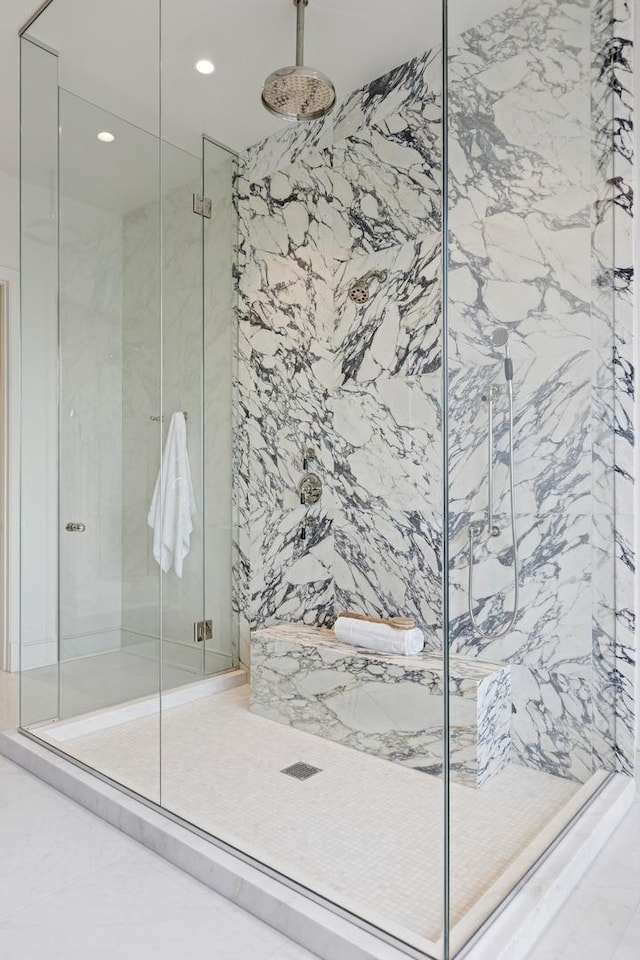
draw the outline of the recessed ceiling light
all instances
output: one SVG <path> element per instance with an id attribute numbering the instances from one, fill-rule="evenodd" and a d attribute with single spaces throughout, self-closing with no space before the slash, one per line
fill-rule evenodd
<path id="1" fill-rule="evenodd" d="M 109 143 L 115 141 L 115 136 L 111 133 L 107 131 L 103 131 L 97 134 L 97 138 L 102 142 Z"/>
<path id="2" fill-rule="evenodd" d="M 197 61 L 194 65 L 194 69 L 198 72 L 202 74 L 210 74 L 214 72 L 215 68 L 213 63 L 208 60 L 205 59 Z"/>

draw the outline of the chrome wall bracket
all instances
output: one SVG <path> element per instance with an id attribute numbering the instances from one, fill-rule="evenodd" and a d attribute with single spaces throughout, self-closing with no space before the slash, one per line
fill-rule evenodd
<path id="1" fill-rule="evenodd" d="M 211 220 L 212 214 L 212 202 L 209 197 L 195 193 L 193 195 L 193 212 L 198 215 Z"/>
<path id="2" fill-rule="evenodd" d="M 212 620 L 205 620 L 194 623 L 194 642 L 199 643 L 212 639 L 213 635 Z"/>

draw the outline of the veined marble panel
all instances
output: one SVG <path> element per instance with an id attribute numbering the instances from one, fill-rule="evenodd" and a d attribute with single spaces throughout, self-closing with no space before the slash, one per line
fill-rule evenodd
<path id="1" fill-rule="evenodd" d="M 439 364 L 439 238 L 428 234 L 439 226 L 439 160 L 431 148 L 440 135 L 439 93 L 440 57 L 437 52 L 420 56 L 353 94 L 333 118 L 267 139 L 243 156 L 236 182 L 236 202 L 240 224 L 238 249 L 239 371 L 237 421 L 244 434 L 238 463 L 243 475 L 237 489 L 239 516 L 250 532 L 239 532 L 237 562 L 249 568 L 252 626 L 269 622 L 275 617 L 323 624 L 334 610 L 334 566 L 342 561 L 333 547 L 332 518 L 337 508 L 350 505 L 349 483 L 356 483 L 373 523 L 365 541 L 359 530 L 360 570 L 379 571 L 380 560 L 400 546 L 400 529 L 411 532 L 411 543 L 402 548 L 412 561 L 383 577 L 383 594 L 375 599 L 376 609 L 391 599 L 421 614 L 421 621 L 440 630 L 441 589 L 435 516 L 440 514 Z M 380 298 L 375 288 L 367 321 L 378 331 L 370 358 L 380 365 L 373 377 L 346 377 L 357 392 L 339 390 L 336 356 L 360 345 L 363 316 L 346 297 L 354 279 L 373 269 L 388 269 L 392 302 L 380 317 Z M 305 542 L 298 538 L 303 517 L 297 492 L 305 446 L 314 447 L 317 457 L 312 466 L 325 482 L 322 502 L 316 512 L 322 521 Z M 359 150 L 365 152 L 369 168 L 360 184 L 353 184 L 358 200 L 348 201 L 348 186 L 336 194 L 336 170 L 347 158 L 352 165 Z M 385 212 L 375 226 L 370 207 L 380 201 L 383 210 L 395 209 L 397 230 L 384 228 Z M 379 252 L 357 257 L 359 216 L 370 239 L 361 248 Z M 413 514 L 421 497 L 426 500 L 424 516 Z M 372 520 L 378 508 L 385 517 L 381 525 Z M 422 223 L 422 211 L 431 210 L 431 220 Z M 418 573 L 421 582 L 414 587 L 408 579 Z M 413 224 L 405 223 L 407 211 L 412 212 Z M 370 603 L 370 590 L 358 602 Z M 342 156 L 336 165 L 336 143 Z"/>
<path id="2" fill-rule="evenodd" d="M 461 204 L 468 210 L 470 219 L 480 219 L 507 210 L 525 214 L 545 200 L 578 189 L 583 193 L 583 205 L 589 201 L 590 179 L 589 4 L 583 1 L 559 6 L 552 0 L 524 0 L 464 33 L 450 51 L 450 119 L 451 197 L 454 208 Z"/>
<path id="3" fill-rule="evenodd" d="M 576 349 L 554 357 L 537 355 L 527 344 L 527 336 L 523 332 L 521 340 L 514 335 L 511 350 L 513 365 L 514 459 L 517 512 L 540 516 L 561 509 L 569 513 L 584 513 L 591 508 L 591 356 L 582 338 L 574 341 Z M 509 406 L 503 371 L 503 357 L 496 350 L 492 364 L 461 366 L 454 364 L 450 377 L 450 502 L 456 510 L 486 510 L 487 500 L 489 390 L 493 383 L 500 393 L 494 403 L 494 509 L 503 513 L 509 510 Z"/>
<path id="4" fill-rule="evenodd" d="M 513 704 L 512 731 L 513 757 L 516 761 L 554 775 L 584 782 L 590 777 L 593 768 L 592 741 L 593 674 L 590 659 L 586 664 L 571 662 L 560 672 L 544 669 L 535 669 L 515 664 L 511 664 Z"/>
<path id="5" fill-rule="evenodd" d="M 252 634 L 251 709 L 260 715 L 429 773 L 441 774 L 443 761 L 444 675 L 441 658 L 423 654 L 410 657 L 390 656 L 340 644 L 331 631 L 306 628 L 299 624 L 280 624 Z M 504 665 L 453 658 L 449 680 L 452 739 L 451 771 L 454 779 L 471 786 L 482 786 L 510 760 L 510 671 Z"/>
<path id="6" fill-rule="evenodd" d="M 442 266 L 440 237 L 433 235 L 365 256 L 358 256 L 348 260 L 338 271 L 336 278 L 335 313 L 335 359 L 338 384 L 371 383 L 382 377 L 394 376 L 403 377 L 436 373 L 440 370 L 442 346 L 441 341 L 442 330 L 440 277 Z M 364 304 L 354 303 L 347 294 L 356 280 L 373 270 L 386 272 L 386 279 L 381 282 L 373 280 L 370 286 L 370 300 Z"/>
<path id="7" fill-rule="evenodd" d="M 282 257 L 289 257 L 313 270 L 321 266 L 319 258 L 331 255 L 330 246 L 332 220 L 331 197 L 327 190 L 327 152 L 316 152 L 265 177 L 258 178 L 245 169 L 236 182 L 237 202 L 240 213 L 239 229 L 241 241 L 254 250 Z M 330 260 L 325 263 L 326 271 L 331 272 L 334 263 Z M 245 266 L 252 266 L 249 259 Z"/>
<path id="8" fill-rule="evenodd" d="M 442 573 L 441 560 L 442 520 L 437 514 L 415 511 L 393 511 L 378 509 L 373 512 L 344 505 L 334 520 L 335 545 L 334 568 L 336 610 L 347 609 L 380 616 L 413 616 L 424 631 L 427 650 L 442 649 Z"/>
<path id="9" fill-rule="evenodd" d="M 317 523 L 303 541 L 300 535 L 302 522 L 307 514 L 307 509 L 299 506 L 294 510 L 254 511 L 251 516 L 250 622 L 252 631 L 286 617 L 303 623 L 322 625 L 333 621 L 334 591 L 332 570 L 333 552 L 333 526 L 331 518 L 317 511 Z"/>
<path id="10" fill-rule="evenodd" d="M 329 187 L 335 211 L 334 230 L 337 260 L 346 261 L 355 253 L 365 254 L 410 242 L 417 236 L 439 230 L 441 215 L 441 195 L 439 135 L 440 121 L 432 125 L 408 111 L 408 115 L 396 114 L 365 130 L 334 145 L 332 149 L 332 165 L 329 171 Z M 439 115 L 439 106 L 433 113 Z"/>
<path id="11" fill-rule="evenodd" d="M 399 66 L 348 95 L 335 110 L 333 140 L 337 142 L 347 137 L 352 136 L 382 120 L 388 116 L 409 108 L 427 112 L 435 122 L 439 122 L 438 106 L 441 94 L 442 62 L 440 47 L 436 47 Z"/>
<path id="12" fill-rule="evenodd" d="M 526 514 L 517 516 L 517 526 L 520 567 L 520 611 L 513 629 L 507 636 L 497 640 L 485 641 L 472 627 L 467 610 L 468 584 L 468 531 L 470 522 L 486 520 L 482 515 L 461 514 L 456 517 L 451 536 L 450 606 L 451 614 L 450 642 L 453 653 L 479 656 L 494 661 L 518 663 L 534 668 L 560 670 L 569 663 L 582 662 L 589 657 L 591 650 L 591 515 L 573 515 L 558 511 L 543 517 L 536 517 Z M 498 537 L 487 537 L 486 528 L 474 543 L 474 614 L 481 628 L 489 634 L 498 634 L 513 612 L 514 592 L 510 517 L 499 513 L 495 519 L 502 531 Z"/>
<path id="13" fill-rule="evenodd" d="M 318 120 L 287 125 L 268 137 L 251 146 L 241 155 L 240 164 L 243 172 L 254 181 L 256 181 L 306 158 L 327 146 L 331 143 L 334 123 L 333 115 Z"/>
<path id="14" fill-rule="evenodd" d="M 440 397 L 441 377 L 378 379 L 375 383 L 359 388 L 338 389 L 329 399 L 335 468 L 332 480 L 337 502 L 344 511 L 362 508 L 370 512 L 409 511 L 419 508 L 428 508 L 434 516 L 441 514 L 442 492 L 442 449 Z"/>
<path id="15" fill-rule="evenodd" d="M 526 0 L 464 34 L 451 52 L 451 197 L 450 353 L 453 556 L 452 588 L 453 638 L 456 648 L 521 665 L 515 697 L 514 740 L 519 761 L 580 780 L 611 753 L 613 699 L 622 711 L 619 765 L 628 770 L 632 753 L 633 600 L 630 590 L 636 546 L 617 523 L 617 661 L 612 675 L 612 597 L 594 584 L 614 481 L 612 421 L 616 426 L 615 500 L 631 514 L 633 474 L 632 257 L 627 255 L 631 213 L 629 9 L 623 0 L 579 2 L 559 6 L 550 0 Z M 411 394 L 440 364 L 436 236 L 440 221 L 439 54 L 434 50 L 351 95 L 328 122 L 285 134 L 256 148 L 240 181 L 241 231 L 241 358 L 245 416 L 257 455 L 251 494 L 264 493 L 260 535 L 247 548 L 259 571 L 252 583 L 270 618 L 283 596 L 288 618 L 307 587 L 321 619 L 332 609 L 324 601 L 334 591 L 334 605 L 381 613 L 414 613 L 435 645 L 439 644 L 441 589 L 437 440 L 429 415 L 437 413 L 435 401 L 413 419 Z M 487 643 L 469 633 L 466 609 L 466 526 L 486 510 L 486 405 L 481 396 L 492 379 L 502 384 L 501 352 L 490 349 L 491 331 L 508 325 L 514 363 L 517 503 L 522 575 L 521 612 L 514 630 L 506 640 Z M 287 592 L 272 544 L 279 544 L 292 564 L 293 520 L 283 509 L 298 480 L 299 434 L 307 432 L 318 449 L 335 543 L 326 578 L 311 569 L 297 596 Z M 482 624 L 496 630 L 511 611 L 506 409 L 496 404 L 496 503 L 504 530 L 490 551 L 478 546 L 475 601 Z M 358 309 L 346 296 L 351 282 L 371 269 L 386 269 L 388 278 Z M 611 264 L 614 223 L 619 262 Z M 618 299 L 614 345 L 612 296 Z M 271 569 L 262 561 L 268 540 Z M 614 115 L 613 128 L 603 129 L 604 118 Z M 610 37 L 614 1 L 616 38 Z"/>

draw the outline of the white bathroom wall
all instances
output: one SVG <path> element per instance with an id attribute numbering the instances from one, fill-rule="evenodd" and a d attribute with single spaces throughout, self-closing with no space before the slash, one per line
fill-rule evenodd
<path id="1" fill-rule="evenodd" d="M 18 269 L 19 263 L 19 182 L 17 178 L 0 171 L 0 264 L 11 269 Z"/>

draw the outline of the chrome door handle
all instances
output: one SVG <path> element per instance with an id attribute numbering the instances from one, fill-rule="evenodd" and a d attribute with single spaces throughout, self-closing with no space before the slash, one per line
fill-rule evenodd
<path id="1" fill-rule="evenodd" d="M 68 522 L 65 527 L 65 530 L 69 532 L 84 532 L 86 529 L 86 524 L 79 522 Z"/>

